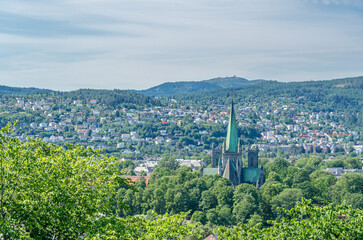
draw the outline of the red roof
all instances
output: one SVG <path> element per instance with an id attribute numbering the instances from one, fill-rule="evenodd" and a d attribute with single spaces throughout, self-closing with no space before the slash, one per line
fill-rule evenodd
<path id="1" fill-rule="evenodd" d="M 131 180 L 129 183 L 129 184 L 133 184 L 133 182 L 140 181 L 145 181 L 145 184 L 148 185 L 149 176 L 133 176 L 123 175 L 121 176 L 127 178 Z"/>
<path id="2" fill-rule="evenodd" d="M 217 233 L 216 235 L 212 234 L 210 235 L 206 238 L 203 240 L 217 240 L 218 238 Z"/>

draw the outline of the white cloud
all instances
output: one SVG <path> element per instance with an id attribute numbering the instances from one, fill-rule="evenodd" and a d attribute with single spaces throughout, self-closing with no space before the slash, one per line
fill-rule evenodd
<path id="1" fill-rule="evenodd" d="M 352 6 L 353 7 L 363 7 L 363 2 L 360 0 L 306 0 L 312 2 L 316 4 L 334 5 Z"/>
<path id="2" fill-rule="evenodd" d="M 35 1 L 13 1 L 0 5 L 0 12 L 6 12 L 7 20 L 17 31 L 8 28 L 0 23 L 0 51 L 5 53 L 0 59 L 0 84 L 23 86 L 32 86 L 59 89 L 71 89 L 83 87 L 106 88 L 146 88 L 165 81 L 196 80 L 235 74 L 252 79 L 261 78 L 284 80 L 325 79 L 337 76 L 363 75 L 361 68 L 356 64 L 363 61 L 362 24 L 362 15 L 357 13 L 357 9 L 329 9 L 330 4 L 355 6 L 356 1 L 314 1 L 320 4 L 329 4 L 327 8 L 316 7 L 312 0 L 303 1 L 281 0 L 240 1 L 236 0 L 173 0 L 135 0 L 131 1 L 99 0 Z M 25 19 L 34 24 L 31 29 L 26 29 Z"/>

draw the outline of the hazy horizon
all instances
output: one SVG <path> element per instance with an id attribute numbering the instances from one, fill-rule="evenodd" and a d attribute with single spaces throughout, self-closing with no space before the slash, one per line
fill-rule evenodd
<path id="1" fill-rule="evenodd" d="M 101 0 L 30 1 L 14 0 L 1 3 L 0 10 L 0 85 L 19 87 L 33 87 L 57 90 L 71 90 L 83 88 L 104 89 L 146 89 L 166 82 L 207 80 L 212 78 L 236 75 L 248 79 L 258 79 L 275 80 L 283 82 L 336 79 L 363 75 L 363 1 L 355 0 L 263 0 L 259 1 L 235 0 L 218 1 L 214 0 L 135 0 L 131 1 Z"/>
<path id="2" fill-rule="evenodd" d="M 227 78 L 234 77 L 241 78 L 245 79 L 249 81 L 261 80 L 270 81 L 284 82 L 287 83 L 298 82 L 319 81 L 328 81 L 347 78 L 352 78 L 363 77 L 363 76 L 349 76 L 341 78 L 324 79 L 320 79 L 293 81 L 281 81 L 273 79 L 248 79 L 238 76 L 225 76 L 223 77 L 217 77 L 209 79 L 198 80 L 178 81 L 173 81 L 176 82 L 194 82 L 207 81 L 212 79 L 221 78 Z M 82 89 L 106 90 L 112 90 L 116 89 L 121 90 L 139 91 L 146 90 L 153 87 L 158 86 L 165 83 L 173 83 L 168 81 L 153 86 L 141 89 L 134 89 L 128 88 L 130 89 L 116 88 L 97 88 L 85 87 L 67 90 L 59 90 L 55 89 L 38 87 L 30 86 L 20 86 L 20 87 L 29 88 L 34 88 L 45 89 L 55 91 L 64 91 L 64 92 Z M 13 87 L 19 87 L 19 86 L 4 85 L 0 85 L 0 86 Z"/>

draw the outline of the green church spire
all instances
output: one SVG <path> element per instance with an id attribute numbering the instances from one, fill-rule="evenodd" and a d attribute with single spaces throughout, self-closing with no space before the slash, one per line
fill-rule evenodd
<path id="1" fill-rule="evenodd" d="M 232 99 L 231 109 L 228 127 L 226 141 L 226 152 L 237 152 L 238 150 L 238 135 L 237 124 L 234 109 L 233 101 Z"/>

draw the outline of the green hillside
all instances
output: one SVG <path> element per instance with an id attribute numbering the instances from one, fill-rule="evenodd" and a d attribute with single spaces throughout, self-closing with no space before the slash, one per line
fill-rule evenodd
<path id="1" fill-rule="evenodd" d="M 146 96 L 139 93 L 126 90 L 120 90 L 116 89 L 112 90 L 94 89 L 80 89 L 75 91 L 63 92 L 58 92 L 53 95 L 64 99 L 79 100 L 86 103 L 91 99 L 97 100 L 97 103 L 102 104 L 109 106 L 114 107 L 121 104 L 130 104 L 142 106 L 153 105 L 161 105 L 160 101 L 152 97 Z"/>
<path id="2" fill-rule="evenodd" d="M 51 92 L 53 90 L 45 89 L 33 88 L 28 88 L 12 87 L 0 85 L 0 95 L 27 95 L 39 93 Z"/>
<path id="3" fill-rule="evenodd" d="M 241 87 L 254 85 L 265 81 L 261 80 L 250 81 L 246 79 L 234 76 L 230 77 L 221 78 L 221 77 L 208 80 L 200 81 L 176 82 L 168 82 L 148 89 L 140 91 L 143 94 L 151 96 L 163 96 L 179 94 L 185 94 L 199 92 L 205 92 L 220 89 L 235 87 Z"/>
<path id="4" fill-rule="evenodd" d="M 207 80 L 201 82 L 209 83 L 217 85 L 221 88 L 222 88 L 241 87 L 250 85 L 254 85 L 263 82 L 267 81 L 265 80 L 248 80 L 244 78 L 240 78 L 235 76 L 231 77 L 226 77 L 224 78 L 220 77 Z"/>
<path id="5" fill-rule="evenodd" d="M 254 101 L 264 102 L 268 103 L 277 99 L 284 99 L 284 101 L 293 101 L 298 104 L 316 105 L 320 110 L 329 111 L 340 110 L 347 111 L 354 110 L 358 111 L 362 109 L 363 101 L 363 76 L 361 77 L 348 78 L 323 81 L 291 82 L 287 83 L 272 81 L 265 81 L 252 85 L 241 87 L 237 87 L 233 88 L 234 95 L 236 102 L 244 103 Z M 217 89 L 212 91 L 195 94 L 174 95 L 173 98 L 184 104 L 207 104 L 212 101 L 218 104 L 229 104 L 232 90 L 230 87 L 229 89 Z"/>

